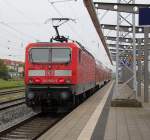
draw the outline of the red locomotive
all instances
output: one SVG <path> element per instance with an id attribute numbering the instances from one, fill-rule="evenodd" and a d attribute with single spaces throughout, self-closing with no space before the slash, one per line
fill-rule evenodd
<path id="1" fill-rule="evenodd" d="M 88 91 L 93 91 L 111 79 L 111 71 L 103 67 L 100 63 L 95 61 L 94 57 L 86 50 L 84 48 L 80 43 L 63 41 L 62 42 L 63 38 L 59 36 L 62 40 L 58 43 L 59 42 L 35 43 L 29 44 L 26 49 L 25 70 L 26 97 L 26 101 L 27 105 L 32 107 L 37 106 L 54 106 L 70 105 L 70 104 L 74 105 L 78 104 L 80 98 L 85 98 Z"/>
<path id="2" fill-rule="evenodd" d="M 25 76 L 26 92 L 26 98 L 27 104 L 31 106 L 34 105 L 42 105 L 42 103 L 47 103 L 53 100 L 60 104 L 65 101 L 71 102 L 75 105 L 80 95 L 84 95 L 89 90 L 94 89 L 98 86 L 102 85 L 106 82 L 110 80 L 110 72 L 106 69 L 100 64 L 95 63 L 95 59 L 89 52 L 82 48 L 79 44 L 75 43 L 32 43 L 34 44 L 29 44 L 26 50 Z"/>

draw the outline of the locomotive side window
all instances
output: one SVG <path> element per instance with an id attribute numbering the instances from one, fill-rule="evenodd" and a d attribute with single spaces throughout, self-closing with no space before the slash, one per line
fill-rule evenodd
<path id="1" fill-rule="evenodd" d="M 71 50 L 67 48 L 34 48 L 30 50 L 30 55 L 29 57 L 31 62 L 34 63 L 69 63 L 71 59 Z"/>

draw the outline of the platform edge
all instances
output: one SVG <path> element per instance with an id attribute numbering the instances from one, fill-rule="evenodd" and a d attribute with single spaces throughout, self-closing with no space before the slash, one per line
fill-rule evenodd
<path id="1" fill-rule="evenodd" d="M 85 126 L 83 130 L 81 132 L 78 138 L 76 139 L 79 140 L 90 140 L 94 131 L 94 129 L 102 112 L 105 104 L 110 93 L 113 87 L 114 83 L 114 81 L 112 81 L 109 88 L 103 98 L 100 103 L 95 110 L 93 114 L 90 118 L 88 122 Z"/>

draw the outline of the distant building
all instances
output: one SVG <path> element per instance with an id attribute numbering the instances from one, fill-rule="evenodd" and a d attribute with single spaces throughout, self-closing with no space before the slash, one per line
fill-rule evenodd
<path id="1" fill-rule="evenodd" d="M 1 59 L 5 62 L 4 63 L 8 68 L 10 77 L 13 78 L 19 78 L 23 77 L 24 69 L 24 62 L 11 60 L 7 59 Z"/>

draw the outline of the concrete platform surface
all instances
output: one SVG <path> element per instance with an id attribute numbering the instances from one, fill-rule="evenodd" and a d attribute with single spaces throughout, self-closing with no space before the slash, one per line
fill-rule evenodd
<path id="1" fill-rule="evenodd" d="M 40 140 L 90 140 L 93 132 L 103 108 L 111 90 L 113 86 L 114 81 L 112 81 L 107 84 L 107 85 L 97 92 L 83 103 L 69 114 L 63 119 L 50 129 L 43 135 L 38 139 Z"/>
<path id="2" fill-rule="evenodd" d="M 150 105 L 147 109 L 147 107 L 141 108 L 123 108 L 111 107 L 110 110 L 108 119 L 106 127 L 105 132 L 104 140 L 150 140 Z"/>
<path id="3" fill-rule="evenodd" d="M 123 108 L 117 107 L 110 107 L 109 115 L 108 118 L 105 131 L 104 140 L 150 140 L 150 103 L 143 103 L 143 107 L 141 108 L 127 108 L 121 107 Z M 120 93 L 119 95 L 115 95 L 115 92 L 113 98 L 126 98 L 130 96 L 133 97 L 132 95 L 132 91 L 126 84 L 125 87 L 121 89 L 120 89 L 119 93 Z M 138 98 L 139 101 L 143 102 L 143 96 L 139 97 Z M 143 93 L 141 94 L 143 95 Z"/>

